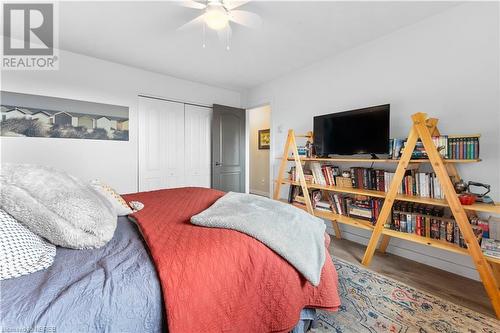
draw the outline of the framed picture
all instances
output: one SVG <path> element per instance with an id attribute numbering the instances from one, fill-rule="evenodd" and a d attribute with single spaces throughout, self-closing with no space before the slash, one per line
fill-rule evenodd
<path id="1" fill-rule="evenodd" d="M 258 149 L 270 149 L 270 129 L 264 129 L 258 131 Z"/>
<path id="2" fill-rule="evenodd" d="M 129 108 L 125 106 L 113 105 L 53 97 L 1 91 L 0 96 L 0 132 L 0 136 L 24 137 L 62 138 L 79 139 L 106 140 L 129 141 Z"/>

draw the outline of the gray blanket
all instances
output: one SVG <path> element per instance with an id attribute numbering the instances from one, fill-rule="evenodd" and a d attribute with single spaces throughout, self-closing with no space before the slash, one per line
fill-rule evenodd
<path id="1" fill-rule="evenodd" d="M 229 192 L 204 211 L 191 218 L 191 223 L 200 226 L 230 229 L 239 231 L 255 238 L 276 252 L 293 266 L 309 281 L 315 286 L 319 285 L 321 272 L 325 259 L 325 223 L 320 219 L 315 217 L 300 209 L 284 203 L 255 195 Z"/>

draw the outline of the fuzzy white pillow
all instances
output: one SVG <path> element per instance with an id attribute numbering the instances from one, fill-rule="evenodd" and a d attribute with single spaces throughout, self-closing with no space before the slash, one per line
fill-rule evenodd
<path id="1" fill-rule="evenodd" d="M 48 167 L 25 164 L 2 164 L 0 172 L 0 207 L 31 231 L 49 241 L 53 244 L 65 247 L 79 249 L 98 248 L 107 243 L 113 237 L 117 221 L 116 215 L 109 203 L 105 202 L 93 188 L 68 174 Z"/>
<path id="2" fill-rule="evenodd" d="M 52 265 L 56 252 L 56 247 L 35 234 L 18 222 L 11 216 L 4 211 L 0 209 L 0 280 L 12 278 L 32 273 L 47 268 Z"/>
<path id="3" fill-rule="evenodd" d="M 118 216 L 126 216 L 134 212 L 124 199 L 119 195 L 117 191 L 110 187 L 109 185 L 105 184 L 98 180 L 93 180 L 90 184 L 104 199 L 104 200 L 108 201 L 115 211 Z"/>

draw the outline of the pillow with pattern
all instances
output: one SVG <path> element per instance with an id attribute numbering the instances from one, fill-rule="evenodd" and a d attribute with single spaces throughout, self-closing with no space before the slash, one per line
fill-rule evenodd
<path id="1" fill-rule="evenodd" d="M 17 277 L 28 274 L 47 268 L 52 265 L 56 252 L 56 247 L 32 232 L 0 208 L 0 280 Z"/>
<path id="2" fill-rule="evenodd" d="M 118 216 L 123 216 L 131 214 L 133 211 L 124 199 L 112 188 L 106 184 L 103 183 L 98 180 L 91 181 L 91 186 L 104 198 L 112 205 L 115 211 Z"/>

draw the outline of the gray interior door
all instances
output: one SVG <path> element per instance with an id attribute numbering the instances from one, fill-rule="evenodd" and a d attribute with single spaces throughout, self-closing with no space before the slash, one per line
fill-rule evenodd
<path id="1" fill-rule="evenodd" d="M 245 192 L 245 125 L 246 113 L 244 109 L 237 108 L 214 104 L 213 109 L 212 142 L 212 188 L 224 191 Z"/>

